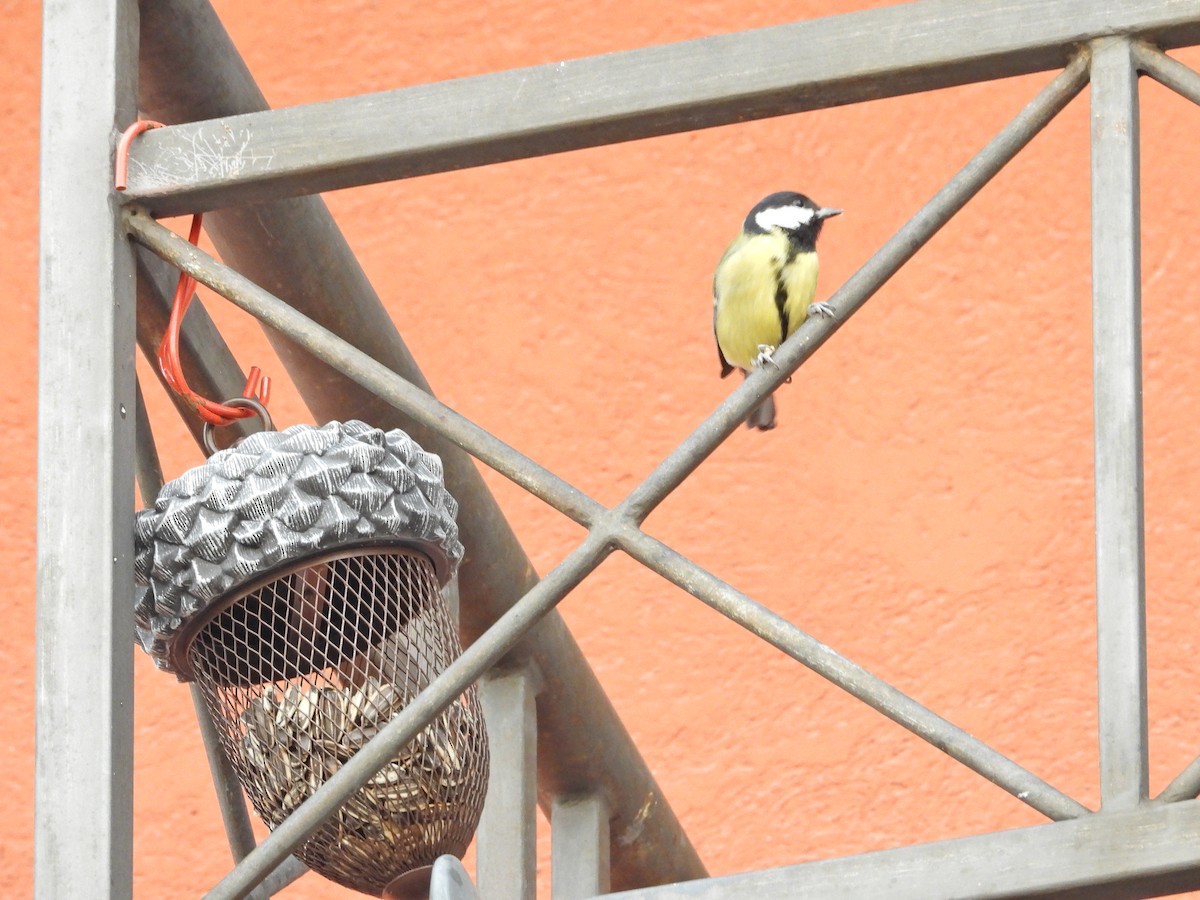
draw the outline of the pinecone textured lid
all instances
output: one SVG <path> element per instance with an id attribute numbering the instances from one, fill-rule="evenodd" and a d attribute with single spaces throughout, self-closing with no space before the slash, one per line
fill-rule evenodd
<path id="1" fill-rule="evenodd" d="M 135 526 L 135 636 L 159 667 L 170 671 L 169 644 L 193 617 L 199 616 L 248 583 L 309 556 L 347 547 L 397 544 L 425 552 L 443 586 L 452 576 L 463 555 L 456 521 L 457 503 L 444 486 L 442 462 L 398 429 L 386 432 L 356 420 L 315 426 L 303 425 L 251 435 L 237 446 L 220 452 L 164 486 L 152 507 L 137 512 Z"/>

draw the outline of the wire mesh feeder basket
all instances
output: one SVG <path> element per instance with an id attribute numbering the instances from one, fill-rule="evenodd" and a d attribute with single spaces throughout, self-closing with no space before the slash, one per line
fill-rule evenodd
<path id="1" fill-rule="evenodd" d="M 139 512 L 136 531 L 138 597 L 135 617 L 140 641 L 159 666 L 198 684 L 248 799 L 272 829 L 307 799 L 462 651 L 440 589 L 463 553 L 454 519 L 456 504 L 442 485 L 440 462 L 398 431 L 386 433 L 354 421 L 256 434 L 164 487 L 153 508 Z M 379 897 L 391 882 L 447 853 L 462 856 L 478 824 L 487 783 L 488 751 L 480 704 L 473 686 L 438 716 L 316 831 L 296 852 L 313 870 L 344 885 Z"/>

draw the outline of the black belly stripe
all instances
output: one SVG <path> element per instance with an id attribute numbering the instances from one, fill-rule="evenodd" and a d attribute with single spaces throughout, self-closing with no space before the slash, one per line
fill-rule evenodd
<path id="1" fill-rule="evenodd" d="M 776 289 L 775 300 L 779 316 L 781 329 L 779 343 L 780 345 L 786 339 L 789 333 L 789 319 L 786 307 L 787 295 L 787 290 L 783 278 L 782 269 L 776 276 Z"/>

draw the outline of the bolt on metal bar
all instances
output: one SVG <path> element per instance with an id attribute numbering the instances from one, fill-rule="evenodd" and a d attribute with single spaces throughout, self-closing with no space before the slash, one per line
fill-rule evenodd
<path id="1" fill-rule="evenodd" d="M 937 714 L 715 576 L 681 554 L 631 524 L 615 529 L 613 536 L 618 547 L 649 568 L 858 699 L 1051 819 L 1060 820 L 1088 814 L 1090 810 L 977 738 Z"/>
<path id="2" fill-rule="evenodd" d="M 1169 56 L 1160 49 L 1144 42 L 1139 41 L 1132 44 L 1133 57 L 1137 68 L 1158 82 L 1196 104 L 1200 104 L 1200 73 Z"/>
<path id="3" fill-rule="evenodd" d="M 535 675 L 527 667 L 516 670 L 492 670 L 482 679 L 479 689 L 487 729 L 490 759 L 490 774 L 483 813 L 476 835 L 476 883 L 481 894 L 491 900 L 535 900 L 537 884 L 537 793 L 536 772 L 537 732 Z"/>
<path id="4" fill-rule="evenodd" d="M 217 797 L 221 817 L 234 861 L 238 862 L 254 849 L 256 842 L 245 799 L 236 773 L 221 745 L 219 734 L 200 689 L 194 684 L 189 684 L 190 691 L 206 756 Z M 140 384 L 135 382 L 136 469 L 137 481 L 144 505 L 150 506 L 161 491 L 164 483 L 160 461 Z M 306 865 L 292 856 L 273 873 L 272 889 L 260 885 L 249 896 L 253 900 L 264 900 L 308 871 Z"/>
<path id="5" fill-rule="evenodd" d="M 1197 757 L 1174 779 L 1169 783 L 1155 799 L 1159 802 L 1171 803 L 1195 799 L 1200 793 L 1200 757 Z"/>
<path id="6" fill-rule="evenodd" d="M 386 367 L 316 323 L 264 289 L 136 209 L 126 211 L 126 223 L 130 234 L 139 242 L 274 329 L 289 335 L 292 339 L 437 434 L 442 435 L 581 525 L 589 526 L 606 511 L 602 505 L 556 475 L 525 456 Z"/>
<path id="7" fill-rule="evenodd" d="M 944 225 L 1063 109 L 1088 81 L 1087 53 L 1081 52 L 992 139 L 839 289 L 828 300 L 835 314 L 832 318 L 814 317 L 805 321 L 793 336 L 783 342 L 774 357 L 775 366 L 759 367 L 616 508 L 639 523 L 738 427 L 763 397 L 777 389 Z"/>
<path id="8" fill-rule="evenodd" d="M 1148 790 L 1148 740 L 1145 603 L 1140 288 L 1138 75 L 1127 38 L 1109 38 L 1091 44 L 1092 247 L 1096 545 L 1100 766 L 1102 809 L 1130 809 L 1146 799 Z"/>
<path id="9" fill-rule="evenodd" d="M 136 114 L 137 6 L 135 0 L 96 0 L 86 3 L 45 3 L 43 10 L 39 256 L 38 436 L 35 807 L 33 896 L 42 900 L 72 897 L 119 898 L 132 895 L 133 719 L 132 529 L 135 438 L 133 253 L 124 233 L 114 198 L 112 155 L 114 137 Z"/>
<path id="10" fill-rule="evenodd" d="M 586 539 L 471 645 L 426 688 L 269 835 L 263 842 L 204 896 L 209 900 L 231 900 L 243 897 L 305 839 L 420 732 L 422 728 L 456 699 L 463 691 L 497 663 L 546 614 L 611 552 L 610 537 L 598 530 L 592 530 Z"/>

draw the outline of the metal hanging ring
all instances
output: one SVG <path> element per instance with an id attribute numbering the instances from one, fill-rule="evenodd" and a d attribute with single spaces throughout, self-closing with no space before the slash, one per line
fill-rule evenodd
<path id="1" fill-rule="evenodd" d="M 224 401 L 223 405 L 231 407 L 249 409 L 261 419 L 264 431 L 273 431 L 274 427 L 270 414 L 264 405 L 256 399 L 247 397 L 237 397 Z M 203 426 L 202 433 L 202 443 L 206 456 L 211 456 L 218 451 L 214 435 L 216 426 L 206 421 Z"/>

